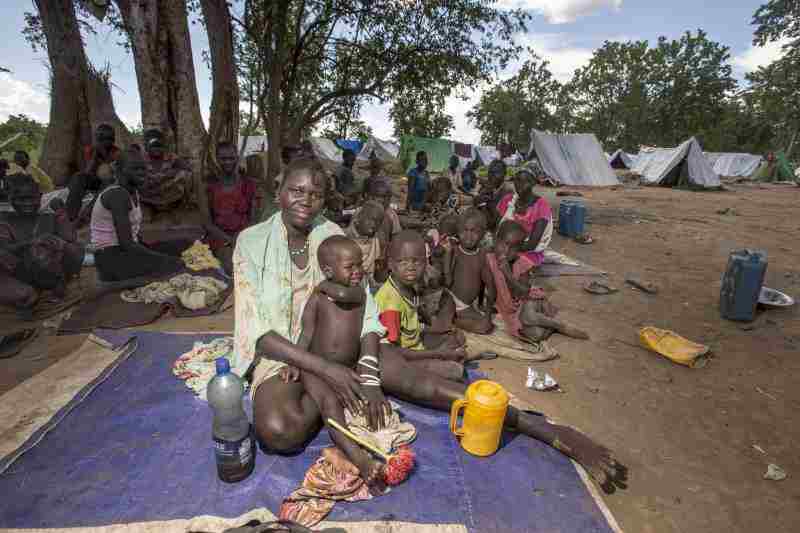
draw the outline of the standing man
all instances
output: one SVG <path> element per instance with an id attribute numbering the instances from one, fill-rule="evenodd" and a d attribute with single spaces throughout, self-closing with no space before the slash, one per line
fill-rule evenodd
<path id="1" fill-rule="evenodd" d="M 425 204 L 427 192 L 431 179 L 427 170 L 428 160 L 426 151 L 419 151 L 416 155 L 416 166 L 411 168 L 407 174 L 408 181 L 407 210 L 421 210 Z"/>

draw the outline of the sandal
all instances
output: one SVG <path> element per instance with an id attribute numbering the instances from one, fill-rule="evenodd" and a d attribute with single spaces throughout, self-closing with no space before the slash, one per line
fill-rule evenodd
<path id="1" fill-rule="evenodd" d="M 635 288 L 644 292 L 648 294 L 654 295 L 658 293 L 658 287 L 654 284 L 649 282 L 645 282 L 632 278 L 626 278 L 625 282 Z"/>
<path id="2" fill-rule="evenodd" d="M 594 241 L 591 235 L 587 234 L 582 234 L 575 237 L 574 238 L 574 239 L 576 243 L 589 245 L 587 244 L 592 244 Z"/>
<path id="3" fill-rule="evenodd" d="M 591 281 L 583 286 L 583 289 L 587 292 L 597 295 L 607 295 L 615 293 L 619 291 L 619 289 L 608 284 L 603 282 L 595 281 Z"/>
<path id="4" fill-rule="evenodd" d="M 38 333 L 38 329 L 24 329 L 8 335 L 0 336 L 0 359 L 7 359 L 18 355 L 24 347 L 31 343 L 36 337 Z"/>

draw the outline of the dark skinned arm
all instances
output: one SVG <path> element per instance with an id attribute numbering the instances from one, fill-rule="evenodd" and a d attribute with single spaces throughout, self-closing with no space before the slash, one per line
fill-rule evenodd
<path id="1" fill-rule="evenodd" d="M 528 238 L 522 244 L 519 249 L 523 252 L 535 250 L 538 245 L 547 226 L 548 221 L 544 219 L 541 219 L 536 221 L 532 230 Z"/>
<path id="2" fill-rule="evenodd" d="M 452 242 L 447 242 L 442 244 L 443 254 L 442 262 L 444 273 L 444 287 L 450 288 L 453 283 L 454 260 L 455 256 Z"/>
<path id="3" fill-rule="evenodd" d="M 491 314 L 496 300 L 496 288 L 493 276 L 486 257 L 485 251 L 483 254 L 483 266 L 481 272 L 481 277 L 485 287 L 485 296 L 483 310 L 487 313 Z"/>
<path id="4" fill-rule="evenodd" d="M 386 426 L 386 416 L 391 408 L 383 393 L 382 387 L 362 385 L 361 387 L 366 403 L 364 414 L 366 416 L 369 427 L 373 429 L 380 429 Z M 379 363 L 376 367 L 380 368 L 380 361 L 379 338 L 376 333 L 369 333 L 361 339 L 361 355 L 370 355 L 377 358 Z M 366 375 L 375 376 L 380 380 L 380 373 L 373 370 L 362 365 L 357 365 L 356 369 L 357 373 Z"/>
<path id="5" fill-rule="evenodd" d="M 328 281 L 323 281 L 317 286 L 317 290 L 323 294 L 340 303 L 357 304 L 363 304 L 365 300 L 365 293 L 363 287 L 348 287 Z"/>
<path id="6" fill-rule="evenodd" d="M 136 251 L 160 257 L 163 255 L 149 249 L 135 241 L 132 233 L 132 229 L 129 218 L 130 204 L 130 197 L 128 193 L 121 189 L 114 189 L 103 194 L 100 200 L 106 208 L 111 211 L 116 232 L 119 244 L 122 249 L 128 251 Z"/>
<path id="7" fill-rule="evenodd" d="M 504 276 L 512 294 L 516 298 L 524 298 L 529 293 L 530 287 L 525 283 L 516 279 L 513 275 L 512 269 L 508 262 L 504 260 L 500 264 L 500 269 Z"/>
<path id="8" fill-rule="evenodd" d="M 329 361 L 289 341 L 274 331 L 270 331 L 260 337 L 256 343 L 255 353 L 258 358 L 268 354 L 271 359 L 283 362 L 298 369 L 302 372 L 308 372 L 318 377 L 328 383 L 336 394 L 342 405 L 349 408 L 354 412 L 359 412 L 359 402 L 364 400 L 361 384 L 361 379 L 355 371 L 343 365 Z M 311 312 L 304 312 L 304 334 L 307 324 L 311 330 L 305 342 L 313 336 L 313 328 L 310 323 L 305 323 L 305 318 L 316 314 Z"/>

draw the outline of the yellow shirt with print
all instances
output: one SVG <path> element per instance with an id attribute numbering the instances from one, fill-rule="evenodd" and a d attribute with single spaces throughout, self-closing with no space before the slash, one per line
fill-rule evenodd
<path id="1" fill-rule="evenodd" d="M 378 306 L 380 314 L 389 311 L 397 311 L 400 315 L 400 347 L 413 350 L 424 350 L 424 346 L 422 340 L 422 329 L 417 308 L 410 302 L 402 296 L 389 278 L 382 286 L 375 295 L 375 300 Z"/>

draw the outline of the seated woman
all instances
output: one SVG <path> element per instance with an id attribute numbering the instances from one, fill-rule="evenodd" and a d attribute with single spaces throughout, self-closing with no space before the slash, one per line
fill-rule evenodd
<path id="1" fill-rule="evenodd" d="M 129 149 L 119 157 L 116 170 L 117 182 L 101 192 L 93 207 L 91 219 L 91 241 L 95 251 L 95 263 L 101 280 L 105 282 L 133 282 L 128 287 L 146 284 L 179 272 L 184 266 L 180 258 L 158 251 L 169 249 L 174 253 L 179 252 L 173 243 L 162 243 L 155 245 L 146 246 L 140 242 L 142 213 L 138 190 L 144 182 L 147 172 L 146 165 L 141 153 L 134 149 Z"/>
<path id="2" fill-rule="evenodd" d="M 255 182 L 245 177 L 239 176 L 237 165 L 238 159 L 236 148 L 231 142 L 218 143 L 216 157 L 222 171 L 221 175 L 210 180 L 207 186 L 207 192 L 209 207 L 209 218 L 205 225 L 209 245 L 214 254 L 220 261 L 228 274 L 232 273 L 232 261 L 233 247 L 240 232 L 252 224 L 256 190 Z"/>
<path id="3" fill-rule="evenodd" d="M 520 248 L 519 258 L 514 263 L 513 274 L 517 278 L 529 273 L 543 262 L 544 252 L 548 247 L 552 237 L 553 227 L 552 212 L 546 199 L 536 194 L 533 190 L 535 179 L 532 173 L 526 170 L 520 170 L 514 177 L 515 193 L 506 194 L 498 204 L 497 211 L 502 221 L 508 220 L 517 222 L 526 231 L 527 235 Z"/>
<path id="4" fill-rule="evenodd" d="M 191 170 L 187 163 L 175 154 L 167 151 L 162 132 L 157 129 L 151 129 L 144 132 L 145 147 L 145 159 L 147 166 L 147 176 L 144 183 L 139 192 L 142 203 L 156 211 L 166 211 L 178 206 L 187 199 L 187 195 L 191 189 Z"/>
<path id="5" fill-rule="evenodd" d="M 9 181 L 11 205 L 15 211 L 0 215 L 0 304 L 15 307 L 25 317 L 38 300 L 41 290 L 51 290 L 56 298 L 63 298 L 69 281 L 79 273 L 82 265 L 84 252 L 82 247 L 76 243 L 76 236 L 73 225 L 69 222 L 63 203 L 55 201 L 52 207 L 56 214 L 39 214 L 41 193 L 36 182 L 29 175 L 17 174 Z"/>
<path id="6" fill-rule="evenodd" d="M 371 413 L 385 401 L 383 391 L 410 402 L 450 413 L 453 402 L 464 397 L 466 384 L 445 379 L 407 361 L 402 347 L 381 343 L 378 353 L 362 353 L 378 360 L 381 386 L 370 388 L 352 368 L 314 353 L 298 344 L 302 329 L 302 312 L 314 289 L 324 278 L 317 254 L 320 244 L 331 235 L 342 235 L 342 230 L 321 216 L 327 188 L 325 173 L 310 161 L 298 160 L 288 167 L 279 194 L 281 210 L 264 223 L 253 226 L 240 234 L 234 253 L 235 325 L 233 368 L 238 374 L 252 368 L 251 390 L 255 431 L 266 453 L 295 453 L 316 435 L 322 424 L 320 411 L 303 382 L 283 379 L 281 370 L 289 366 L 318 378 L 332 389 L 342 403 Z M 626 469 L 615 460 L 611 452 L 572 428 L 551 423 L 544 417 L 509 407 L 505 419 L 505 428 L 544 441 L 582 464 L 609 493 L 625 485 Z M 421 239 L 403 242 L 402 233 L 391 246 L 397 250 L 396 263 L 415 269 L 414 279 L 418 278 L 419 268 L 426 263 L 424 244 Z M 353 302 L 365 299 L 361 336 L 384 333 L 375 299 L 358 287 Z M 413 262 L 406 256 L 409 251 L 414 253 Z M 343 301 L 344 294 L 336 296 L 337 301 Z M 321 327 L 330 328 L 333 324 L 325 323 Z"/>

